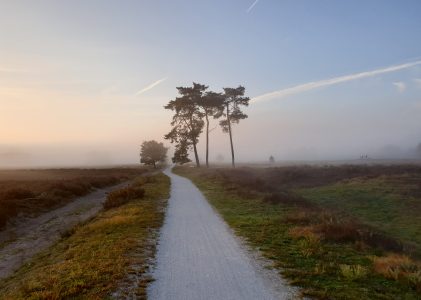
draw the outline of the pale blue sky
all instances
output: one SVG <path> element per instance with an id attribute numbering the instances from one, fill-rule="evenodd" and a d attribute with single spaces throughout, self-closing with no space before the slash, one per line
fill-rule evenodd
<path id="1" fill-rule="evenodd" d="M 265 100 L 253 102 L 247 112 L 251 117 L 236 128 L 236 142 L 240 160 L 263 160 L 272 153 L 278 159 L 350 158 L 366 152 L 377 155 L 379 149 L 391 144 L 405 151 L 421 141 L 421 65 L 417 64 L 421 59 L 421 1 L 368 0 L 364 1 L 304 1 L 260 0 L 248 11 L 254 1 L 243 0 L 217 1 L 170 0 L 138 1 L 36 1 L 0 0 L 0 143 L 7 153 L 18 152 L 25 156 L 28 146 L 39 148 L 38 154 L 27 161 L 39 160 L 43 153 L 52 153 L 66 147 L 81 157 L 104 157 L 104 162 L 133 162 L 137 160 L 138 144 L 144 139 L 160 139 L 169 129 L 170 114 L 161 107 L 176 96 L 175 86 L 187 85 L 194 81 L 210 85 L 212 89 L 219 90 L 224 86 L 244 85 L 250 98 L 262 96 Z M 212 158 L 220 153 L 228 157 L 226 138 L 218 129 L 214 133 Z M 310 88 L 306 84 L 349 75 L 343 82 Z M 280 97 L 285 89 L 302 85 L 293 94 Z M 398 70 L 375 73 L 392 66 L 404 66 Z M 367 71 L 375 71 L 358 79 L 353 75 Z M 263 96 L 275 91 L 281 92 L 271 97 Z"/>

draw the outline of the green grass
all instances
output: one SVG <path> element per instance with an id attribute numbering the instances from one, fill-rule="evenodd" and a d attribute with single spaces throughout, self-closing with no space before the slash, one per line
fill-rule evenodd
<path id="1" fill-rule="evenodd" d="M 154 254 L 155 242 L 151 230 L 156 230 L 161 227 L 164 216 L 164 209 L 168 200 L 170 182 L 168 177 L 162 174 L 154 175 L 148 179 L 140 178 L 140 183 L 145 190 L 145 195 L 143 199 L 134 200 L 125 205 L 102 212 L 89 222 L 80 225 L 66 234 L 67 237 L 62 239 L 53 246 L 35 257 L 28 263 L 19 269 L 12 277 L 0 282 L 0 299 L 102 299 L 110 296 L 111 292 L 115 291 L 121 281 L 125 279 L 127 273 L 132 271 L 129 267 L 134 264 L 141 267 L 138 275 L 142 276 L 146 274 L 148 267 L 147 260 Z M 145 298 L 146 283 L 150 280 L 146 277 L 141 277 L 144 281 L 139 287 L 137 294 L 139 298 Z M 137 251 L 136 255 L 129 255 Z"/>
<path id="2" fill-rule="evenodd" d="M 264 193 L 252 192 L 239 185 L 226 184 L 226 178 L 210 175 L 211 170 L 207 172 L 183 168 L 176 168 L 175 172 L 191 179 L 199 187 L 206 197 L 238 235 L 246 238 L 251 245 L 260 250 L 267 257 L 271 259 L 283 275 L 294 285 L 301 287 L 303 295 L 321 299 L 419 299 L 420 295 L 407 283 L 386 278 L 373 270 L 372 256 L 383 254 L 380 250 L 351 243 L 337 243 L 327 241 L 315 235 L 304 235 L 298 238 L 291 235 L 290 230 L 302 228 L 288 219 L 292 216 L 299 215 L 304 208 L 280 203 L 275 205 L 262 202 Z"/>
<path id="3" fill-rule="evenodd" d="M 315 203 L 322 206 L 338 209 L 356 218 L 364 223 L 372 226 L 388 234 L 393 237 L 410 244 L 415 248 L 415 255 L 421 258 L 421 195 L 419 195 L 421 177 L 417 177 L 406 175 L 395 176 L 382 176 L 371 179 L 362 179 L 358 178 L 325 186 L 298 190 L 299 193 Z"/>

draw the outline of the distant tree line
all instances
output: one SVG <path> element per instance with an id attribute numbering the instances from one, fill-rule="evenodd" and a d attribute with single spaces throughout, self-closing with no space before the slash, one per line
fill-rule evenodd
<path id="1" fill-rule="evenodd" d="M 164 138 L 169 140 L 175 144 L 175 150 L 172 162 L 182 164 L 190 161 L 188 154 L 189 150 L 193 150 L 196 166 L 200 168 L 200 161 L 197 146 L 199 138 L 205 127 L 206 145 L 206 166 L 209 167 L 209 131 L 210 119 L 219 119 L 219 123 L 223 131 L 229 134 L 229 138 L 231 151 L 232 166 L 235 167 L 235 156 L 233 138 L 232 125 L 249 116 L 242 112 L 242 107 L 249 105 L 249 97 L 245 97 L 245 89 L 242 85 L 236 88 L 224 88 L 222 93 L 213 92 L 208 90 L 208 86 L 197 83 L 193 83 L 192 87 L 177 87 L 179 96 L 169 102 L 164 108 L 174 112 L 171 123 L 172 129 Z"/>

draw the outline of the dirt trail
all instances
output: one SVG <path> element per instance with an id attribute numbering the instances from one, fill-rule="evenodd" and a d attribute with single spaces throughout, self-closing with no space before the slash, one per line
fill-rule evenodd
<path id="1" fill-rule="evenodd" d="M 9 276 L 22 265 L 30 260 L 33 256 L 51 245 L 61 237 L 61 235 L 79 223 L 84 221 L 95 215 L 102 208 L 102 204 L 106 197 L 106 193 L 112 190 L 117 189 L 127 184 L 127 182 L 103 189 L 99 189 L 94 192 L 83 197 L 78 198 L 72 202 L 64 206 L 41 215 L 35 218 L 29 218 L 21 219 L 0 232 L 0 280 Z"/>
<path id="2" fill-rule="evenodd" d="M 212 208 L 201 193 L 189 180 L 166 171 L 166 173 L 171 179 L 171 196 L 166 217 L 165 223 L 162 229 L 157 252 L 157 264 L 153 273 L 155 280 L 148 289 L 150 299 L 181 299 L 185 300 L 192 299 L 198 300 L 203 299 L 295 299 L 295 291 L 282 280 L 275 270 L 266 269 L 252 251 L 248 250 L 242 242 L 234 236 L 231 230 Z"/>

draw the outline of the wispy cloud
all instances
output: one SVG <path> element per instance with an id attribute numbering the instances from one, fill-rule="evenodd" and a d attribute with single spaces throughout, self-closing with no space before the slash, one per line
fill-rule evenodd
<path id="1" fill-rule="evenodd" d="M 404 92 L 406 89 L 406 84 L 404 82 L 400 81 L 396 82 L 394 82 L 392 83 L 400 93 Z"/>
<path id="2" fill-rule="evenodd" d="M 252 98 L 252 102 L 259 102 L 283 98 L 292 95 L 297 94 L 318 88 L 337 84 L 351 81 L 375 76 L 386 73 L 389 73 L 413 67 L 421 64 L 421 60 L 412 62 L 378 69 L 375 70 L 358 73 L 327 79 L 318 81 L 310 82 L 268 93 Z"/>
<path id="3" fill-rule="evenodd" d="M 136 96 L 138 96 L 150 90 L 163 82 L 168 78 L 166 77 L 163 78 L 158 80 L 150 84 L 144 88 L 138 91 L 135 95 Z"/>
<path id="4" fill-rule="evenodd" d="M 246 12 L 249 13 L 250 13 L 250 12 L 255 6 L 259 1 L 260 0 L 255 0 L 250 6 L 247 10 Z"/>

